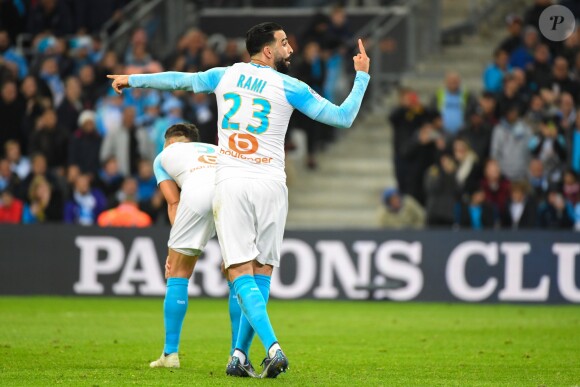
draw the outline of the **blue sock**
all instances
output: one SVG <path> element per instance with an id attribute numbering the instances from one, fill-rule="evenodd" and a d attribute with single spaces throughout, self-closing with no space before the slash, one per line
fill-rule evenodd
<path id="1" fill-rule="evenodd" d="M 231 335 L 232 335 L 230 355 L 232 355 L 236 346 L 240 324 L 240 320 L 242 316 L 242 312 L 237 299 L 235 289 L 231 281 L 227 281 L 228 286 L 230 290 L 228 302 L 229 310 L 229 314 L 231 325 Z"/>
<path id="2" fill-rule="evenodd" d="M 233 284 L 235 288 L 239 303 L 244 315 L 260 338 L 267 351 L 277 340 L 269 319 L 266 309 L 266 302 L 260 291 L 253 275 L 242 275 L 234 280 Z"/>
<path id="3" fill-rule="evenodd" d="M 164 306 L 165 340 L 164 353 L 169 354 L 178 352 L 181 331 L 188 304 L 188 292 L 187 292 L 189 280 L 184 278 L 168 278 Z"/>
<path id="4" fill-rule="evenodd" d="M 245 317 L 242 317 L 239 326 L 239 330 L 237 342 L 235 343 L 235 347 L 243 351 L 249 359 L 249 352 L 250 348 L 255 332 L 251 325 Z M 266 304 L 268 303 L 270 288 L 271 277 L 266 275 L 256 274 L 255 273 L 254 278 L 256 283 L 263 297 Z"/>

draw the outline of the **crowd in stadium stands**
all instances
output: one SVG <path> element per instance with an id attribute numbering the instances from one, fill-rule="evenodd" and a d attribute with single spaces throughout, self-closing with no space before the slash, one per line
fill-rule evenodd
<path id="1" fill-rule="evenodd" d="M 150 37 L 145 29 L 135 29 L 125 52 L 105 51 L 97 33 L 106 20 L 123 21 L 122 8 L 128 0 L 0 0 L 0 223 L 25 223 L 65 222 L 72 224 L 114 226 L 146 226 L 157 223 L 168 224 L 165 201 L 157 188 L 151 162 L 163 146 L 163 133 L 174 123 L 186 121 L 198 125 L 202 142 L 216 143 L 216 109 L 214 97 L 183 92 L 168 93 L 141 89 L 129 89 L 119 96 L 113 92 L 106 74 L 144 73 L 163 71 L 200 71 L 249 59 L 244 47 L 232 38 L 222 51 L 208 45 L 206 35 L 196 28 L 188 31 L 177 41 L 173 54 L 166 58 L 156 58 L 149 45 Z M 335 87 L 342 60 L 352 52 L 348 24 L 343 7 L 334 7 L 329 15 L 317 14 L 301 37 L 290 36 L 296 53 L 293 62 L 296 76 L 306 81 L 319 93 L 332 100 L 337 100 Z M 334 137 L 333 128 L 321 127 L 308 131 L 308 167 L 316 168 L 315 154 Z M 23 33 L 31 34 L 33 52 L 24 56 L 15 46 L 16 38 Z M 304 117 L 295 116 L 292 126 L 300 129 L 318 125 Z M 297 41 L 304 42 L 304 47 L 298 47 Z"/>
<path id="2" fill-rule="evenodd" d="M 380 220 L 383 227 L 452 227 L 464 229 L 580 229 L 580 53 L 580 33 L 578 29 L 563 42 L 548 41 L 537 29 L 539 15 L 552 1 L 538 0 L 524 14 L 507 16 L 508 35 L 493 52 L 493 60 L 483 71 L 483 93 L 474 95 L 462 85 L 460 74 L 449 71 L 441 88 L 437 91 L 429 105 L 423 105 L 412 89 L 401 89 L 399 105 L 388 115 L 394 130 L 395 165 L 398 189 L 389 188 L 384 192 Z M 570 8 L 580 17 L 577 4 L 571 1 Z"/>

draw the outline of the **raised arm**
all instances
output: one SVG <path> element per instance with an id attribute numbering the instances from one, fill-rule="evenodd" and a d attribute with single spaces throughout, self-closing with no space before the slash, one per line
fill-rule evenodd
<path id="1" fill-rule="evenodd" d="M 213 92 L 219 83 L 226 69 L 222 67 L 218 67 L 202 72 L 195 73 L 173 72 L 165 72 L 149 74 L 119 75 L 107 75 L 107 78 L 112 79 L 112 87 L 117 93 L 121 93 L 123 89 L 130 87 L 137 88 L 151 88 L 161 90 L 180 90 L 191 91 L 197 93 L 208 93 Z"/>
<path id="2" fill-rule="evenodd" d="M 329 125 L 341 128 L 347 128 L 351 126 L 359 111 L 370 77 L 368 73 L 370 64 L 370 60 L 367 55 L 361 40 L 358 40 L 360 53 L 353 57 L 356 74 L 353 87 L 349 95 L 339 107 L 319 95 L 306 84 L 295 79 L 288 77 L 285 85 L 288 101 L 297 109 L 310 118 Z"/>

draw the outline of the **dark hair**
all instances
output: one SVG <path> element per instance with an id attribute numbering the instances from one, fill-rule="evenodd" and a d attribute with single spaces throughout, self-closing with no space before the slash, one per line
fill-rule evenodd
<path id="1" fill-rule="evenodd" d="M 246 36 L 246 48 L 250 56 L 252 56 L 260 52 L 265 45 L 271 44 L 275 40 L 274 35 L 275 31 L 284 30 L 279 24 L 272 22 L 266 22 L 254 26 L 247 31 Z"/>
<path id="2" fill-rule="evenodd" d="M 188 138 L 190 141 L 195 142 L 199 141 L 199 133 L 198 129 L 194 124 L 186 123 L 179 123 L 173 125 L 166 130 L 164 138 L 167 139 L 174 137 L 180 137 L 182 136 Z"/>

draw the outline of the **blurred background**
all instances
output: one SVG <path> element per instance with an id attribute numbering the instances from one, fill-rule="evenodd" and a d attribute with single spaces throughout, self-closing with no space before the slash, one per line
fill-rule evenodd
<path id="1" fill-rule="evenodd" d="M 283 24 L 295 52 L 291 72 L 332 102 L 340 105 L 350 90 L 353 78 L 352 59 L 358 37 L 363 38 L 372 61 L 371 82 L 362 110 L 353 128 L 345 131 L 314 122 L 295 111 L 286 140 L 290 209 L 287 226 L 291 229 L 386 228 L 503 229 L 580 229 L 580 117 L 576 110 L 580 102 L 580 36 L 576 30 L 562 42 L 548 41 L 538 29 L 539 14 L 554 2 L 549 0 L 496 1 L 398 0 L 301 1 L 236 0 L 208 1 L 178 0 L 0 0 L 0 223 L 65 223 L 94 226 L 102 212 L 128 202 L 147 215 L 137 226 L 168 225 L 164 200 L 156 187 L 151 164 L 162 147 L 164 130 L 173 123 L 185 121 L 197 124 L 203 142 L 216 143 L 216 107 L 214 97 L 181 92 L 163 93 L 152 90 L 126 90 L 121 97 L 113 93 L 105 74 L 181 71 L 193 72 L 249 60 L 243 43 L 246 29 L 268 19 Z M 576 15 L 579 8 L 577 1 L 560 1 Z"/>

